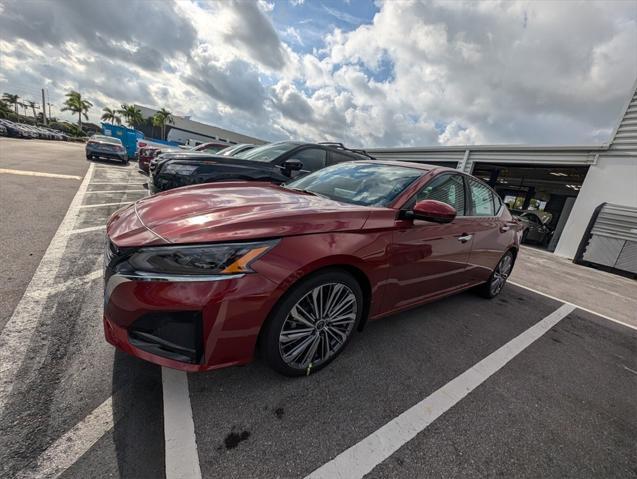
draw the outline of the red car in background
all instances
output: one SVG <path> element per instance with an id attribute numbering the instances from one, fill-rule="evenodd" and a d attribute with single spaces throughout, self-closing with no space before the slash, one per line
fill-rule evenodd
<path id="1" fill-rule="evenodd" d="M 113 214 L 107 225 L 104 323 L 106 339 L 121 350 L 154 363 L 187 371 L 202 371 L 250 362 L 258 344 L 267 364 L 285 375 L 301 375 L 323 368 L 343 350 L 356 329 L 361 330 L 364 323 L 474 287 L 488 299 L 501 292 L 518 254 L 520 229 L 496 193 L 480 180 L 452 169 L 405 162 L 355 161 L 327 167 L 281 186 L 257 182 L 228 182 L 180 188 L 146 198 Z"/>
<path id="2" fill-rule="evenodd" d="M 155 146 L 147 146 L 139 148 L 138 153 L 138 167 L 143 173 L 148 174 L 149 170 L 150 161 L 158 155 L 160 151 L 160 148 Z"/>

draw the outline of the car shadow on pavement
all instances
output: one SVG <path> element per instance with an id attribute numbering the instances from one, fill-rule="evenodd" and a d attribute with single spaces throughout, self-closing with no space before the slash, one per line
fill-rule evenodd
<path id="1" fill-rule="evenodd" d="M 120 478 L 151 478 L 164 477 L 164 458 L 163 409 L 161 368 L 130 356 L 117 350 L 114 357 L 112 386 L 113 398 L 112 406 L 115 423 L 113 436 Z"/>

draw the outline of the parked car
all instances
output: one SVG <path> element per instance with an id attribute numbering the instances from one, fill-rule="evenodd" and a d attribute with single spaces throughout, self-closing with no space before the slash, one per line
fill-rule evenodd
<path id="1" fill-rule="evenodd" d="M 124 164 L 128 164 L 128 158 L 126 150 L 120 139 L 109 136 L 101 135 L 93 135 L 88 140 L 85 147 L 87 160 L 96 159 L 113 159 L 118 160 Z"/>
<path id="2" fill-rule="evenodd" d="M 155 158 L 164 153 L 180 151 L 178 147 L 166 146 L 158 147 L 160 146 L 149 146 L 140 148 L 138 154 L 138 166 L 139 170 L 145 174 L 149 174 L 149 166 L 151 161 Z"/>
<path id="3" fill-rule="evenodd" d="M 371 159 L 364 151 L 347 149 L 340 143 L 322 143 L 318 144 L 288 141 L 263 145 L 230 157 L 196 152 L 181 152 L 164 154 L 150 163 L 149 171 L 150 175 L 149 188 L 152 193 L 193 184 L 221 181 L 240 180 L 268 181 L 276 183 L 283 183 L 297 176 L 309 173 L 330 165 L 352 160 Z"/>
<path id="4" fill-rule="evenodd" d="M 283 185 L 244 181 L 196 185 L 145 198 L 116 212 L 107 222 L 104 317 L 106 339 L 121 350 L 157 364 L 187 371 L 202 371 L 250 362 L 258 342 L 267 364 L 285 375 L 302 375 L 323 368 L 341 352 L 356 330 L 367 322 L 474 287 L 487 299 L 499 295 L 512 269 L 519 247 L 519 226 L 493 190 L 480 180 L 452 169 L 415 163 L 363 160 L 332 165 Z"/>
<path id="5" fill-rule="evenodd" d="M 9 120 L 4 119 L 0 119 L 0 123 L 6 130 L 6 135 L 12 137 L 19 137 L 17 138 L 23 137 L 22 132 L 18 125 L 13 122 Z"/>
<path id="6" fill-rule="evenodd" d="M 553 231 L 542 219 L 537 212 L 530 210 L 520 210 L 512 209 L 510 213 L 523 224 L 524 228 L 521 239 L 521 243 L 535 243 L 547 246 L 550 241 Z"/>

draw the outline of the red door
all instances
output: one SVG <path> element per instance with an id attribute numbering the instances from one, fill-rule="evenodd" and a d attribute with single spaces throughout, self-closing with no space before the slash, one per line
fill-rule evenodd
<path id="1" fill-rule="evenodd" d="M 409 307 L 425 301 L 438 295 L 448 293 L 466 286 L 471 282 L 466 273 L 473 240 L 473 220 L 464 217 L 465 207 L 465 189 L 462 175 L 451 173 L 443 173 L 430 180 L 408 203 L 407 209 L 417 202 L 427 199 L 432 199 L 444 202 L 454 207 L 459 214 L 453 222 L 446 224 L 440 224 L 418 220 L 398 220 L 393 235 L 393 243 L 390 250 L 390 267 L 388 293 L 385 304 L 387 310 L 395 310 Z"/>

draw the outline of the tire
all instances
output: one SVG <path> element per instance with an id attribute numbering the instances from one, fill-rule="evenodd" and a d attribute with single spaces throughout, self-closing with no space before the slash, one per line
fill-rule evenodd
<path id="1" fill-rule="evenodd" d="M 511 251 L 507 251 L 502 257 L 486 283 L 479 286 L 477 290 L 480 295 L 488 299 L 491 299 L 497 296 L 501 292 L 505 285 L 506 281 L 512 270 L 514 263 L 514 256 Z"/>
<path id="2" fill-rule="evenodd" d="M 522 243 L 527 243 L 528 232 L 528 228 L 525 228 L 523 232 L 520 241 Z"/>
<path id="3" fill-rule="evenodd" d="M 269 366 L 281 374 L 288 376 L 308 375 L 325 367 L 341 353 L 351 338 L 360 320 L 363 309 L 363 295 L 359 283 L 349 274 L 341 270 L 331 269 L 307 277 L 293 286 L 271 312 L 260 338 L 260 344 L 264 358 Z M 314 299 L 319 300 L 323 308 L 328 309 L 326 316 L 317 316 Z M 334 319 L 328 320 L 330 311 L 333 318 L 338 318 L 334 325 Z"/>
<path id="4" fill-rule="evenodd" d="M 86 157 L 86 159 L 90 161 L 91 159 L 91 155 L 87 154 Z"/>

